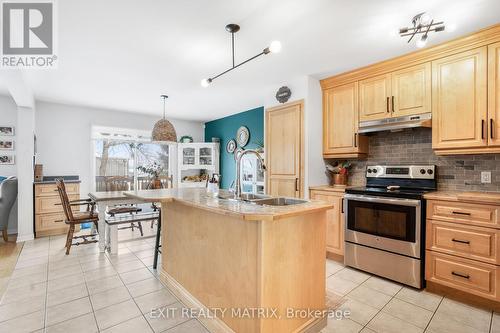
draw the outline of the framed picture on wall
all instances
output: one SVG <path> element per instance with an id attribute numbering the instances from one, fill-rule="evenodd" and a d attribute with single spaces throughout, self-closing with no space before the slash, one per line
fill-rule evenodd
<path id="1" fill-rule="evenodd" d="M 8 155 L 0 154 L 0 165 L 11 165 L 15 164 L 15 157 L 12 155 Z"/>
<path id="2" fill-rule="evenodd" d="M 14 150 L 14 141 L 12 140 L 4 140 L 0 139 L 0 150 Z"/>
<path id="3" fill-rule="evenodd" d="M 0 136 L 14 136 L 14 127 L 10 126 L 0 126 Z"/>

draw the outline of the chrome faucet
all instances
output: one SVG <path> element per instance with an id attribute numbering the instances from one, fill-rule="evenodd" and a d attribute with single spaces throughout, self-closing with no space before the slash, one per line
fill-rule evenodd
<path id="1" fill-rule="evenodd" d="M 266 167 L 263 159 L 259 152 L 255 150 L 244 150 L 237 156 L 236 161 L 236 169 L 235 190 L 235 199 L 241 199 L 241 161 L 244 155 L 248 154 L 252 154 L 256 155 L 260 163 L 260 171 L 265 171 Z"/>

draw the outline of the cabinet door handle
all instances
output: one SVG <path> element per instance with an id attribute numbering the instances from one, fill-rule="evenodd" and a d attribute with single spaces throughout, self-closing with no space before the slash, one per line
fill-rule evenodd
<path id="1" fill-rule="evenodd" d="M 485 139 L 484 134 L 485 121 L 483 120 L 481 120 L 481 138 L 484 139 Z"/>
<path id="2" fill-rule="evenodd" d="M 490 118 L 490 138 L 493 139 L 494 139 L 494 122 L 493 118 Z"/>
<path id="3" fill-rule="evenodd" d="M 452 271 L 451 274 L 455 276 L 461 277 L 466 279 L 470 279 L 470 275 L 456 272 L 454 271 Z"/>
<path id="4" fill-rule="evenodd" d="M 396 97 L 392 96 L 392 111 L 394 114 L 395 110 L 395 98 Z"/>
<path id="5" fill-rule="evenodd" d="M 344 213 L 344 198 L 342 198 L 341 201 L 341 213 Z"/>
<path id="6" fill-rule="evenodd" d="M 354 147 L 357 147 L 357 133 L 354 133 Z"/>
<path id="7" fill-rule="evenodd" d="M 452 214 L 459 215 L 471 216 L 471 213 L 467 212 L 463 212 L 453 211 Z"/>
<path id="8" fill-rule="evenodd" d="M 54 220 L 54 223 L 61 223 L 64 221 L 62 220 Z"/>
<path id="9" fill-rule="evenodd" d="M 470 244 L 470 241 L 465 240 L 461 240 L 453 238 L 452 237 L 452 241 L 457 243 L 466 244 Z"/>
<path id="10" fill-rule="evenodd" d="M 298 185 L 299 179 L 297 178 L 295 178 L 295 191 L 298 192 L 299 190 L 299 186 Z"/>
<path id="11" fill-rule="evenodd" d="M 390 97 L 387 97 L 386 104 L 386 109 L 388 114 L 390 111 L 390 106 L 389 108 L 390 101 L 389 103 Z"/>

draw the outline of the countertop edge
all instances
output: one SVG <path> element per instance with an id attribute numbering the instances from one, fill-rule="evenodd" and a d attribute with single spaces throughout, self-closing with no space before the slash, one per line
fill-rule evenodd
<path id="1" fill-rule="evenodd" d="M 438 200 L 458 202 L 463 202 L 478 203 L 487 204 L 500 205 L 500 192 L 480 192 L 466 191 L 462 192 L 458 191 L 435 191 L 424 194 L 424 198 L 428 200 Z"/>

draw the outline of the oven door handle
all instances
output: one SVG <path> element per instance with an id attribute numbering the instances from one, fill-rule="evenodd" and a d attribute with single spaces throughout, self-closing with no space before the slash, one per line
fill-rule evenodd
<path id="1" fill-rule="evenodd" d="M 367 202 L 378 203 L 398 205 L 415 207 L 419 207 L 421 204 L 420 200 L 411 199 L 395 198 L 390 198 L 377 196 L 359 195 L 351 194 L 347 194 L 343 197 L 348 201 L 356 201 Z"/>

